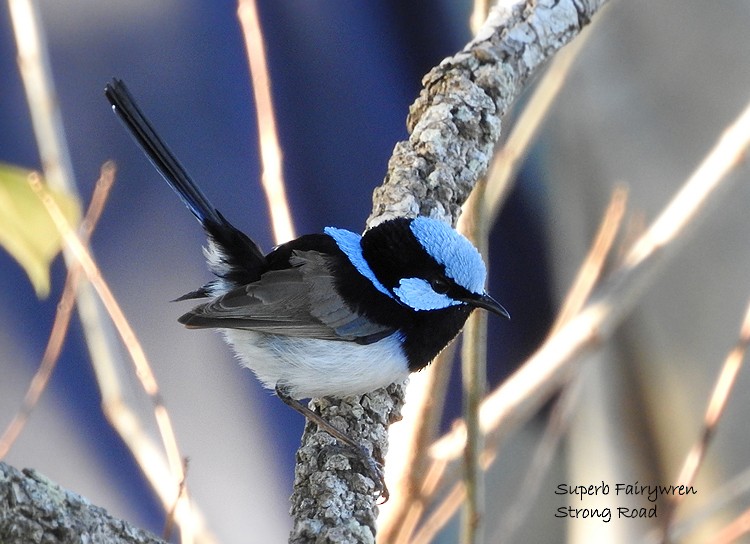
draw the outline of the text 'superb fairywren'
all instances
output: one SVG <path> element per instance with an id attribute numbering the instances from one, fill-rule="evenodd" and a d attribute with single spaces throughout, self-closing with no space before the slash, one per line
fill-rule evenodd
<path id="1" fill-rule="evenodd" d="M 422 369 L 456 336 L 475 307 L 508 317 L 507 311 L 484 291 L 486 268 L 479 253 L 468 240 L 442 221 L 425 217 L 388 219 L 361 235 L 329 226 L 322 234 L 308 234 L 280 245 L 264 256 L 258 245 L 231 224 L 214 208 L 152 128 L 121 81 L 113 80 L 104 91 L 114 110 L 164 178 L 203 226 L 209 241 L 204 253 L 216 279 L 179 299 L 206 300 L 178 319 L 189 328 L 219 328 L 243 364 L 252 370 L 264 386 L 273 389 L 288 404 L 309 417 L 339 439 L 356 447 L 351 440 L 297 400 L 303 398 L 362 394 L 407 378 L 409 373 Z"/>

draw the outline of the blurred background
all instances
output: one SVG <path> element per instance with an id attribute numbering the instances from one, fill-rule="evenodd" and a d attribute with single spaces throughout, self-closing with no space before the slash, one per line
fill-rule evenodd
<path id="1" fill-rule="evenodd" d="M 197 223 L 159 177 L 117 121 L 103 96 L 104 85 L 113 75 L 126 81 L 152 122 L 223 214 L 267 250 L 273 245 L 259 168 L 252 89 L 235 3 L 203 1 L 61 2 L 42 0 L 39 5 L 74 172 L 81 195 L 87 202 L 103 161 L 113 158 L 118 166 L 117 180 L 91 244 L 99 265 L 144 346 L 174 422 L 182 453 L 190 457 L 188 488 L 220 542 L 284 542 L 290 527 L 287 503 L 303 421 L 238 366 L 217 333 L 186 330 L 175 321 L 191 304 L 169 302 L 210 280 L 200 249 L 205 239 Z M 490 290 L 514 316 L 510 323 L 490 319 L 490 381 L 497 384 L 539 346 L 591 240 L 615 185 L 628 186 L 631 224 L 651 222 L 750 97 L 750 4 L 741 1 L 614 2 L 600 16 L 492 233 Z M 723 358 L 735 340 L 750 289 L 747 217 L 750 203 L 747 168 L 739 168 L 740 179 L 612 340 L 587 366 L 584 389 L 566 443 L 561 446 L 526 522 L 513 538 L 519 542 L 634 542 L 647 533 L 649 520 L 563 520 L 555 517 L 556 508 L 572 503 L 553 494 L 558 483 L 671 483 L 699 428 L 708 395 Z M 371 191 L 382 181 L 393 145 L 406 137 L 405 118 L 426 71 L 469 41 L 470 2 L 460 1 L 258 2 L 266 44 L 289 196 L 297 233 L 318 232 L 330 224 L 360 232 L 371 209 Z M 166 516 L 128 451 L 105 419 L 80 325 L 75 317 L 52 382 L 25 430 L 5 460 L 18 467 L 32 467 L 117 515 L 160 535 Z M 39 301 L 23 271 L 4 251 L 0 256 L 0 428 L 14 416 L 44 348 L 66 272 L 61 258 L 54 263 L 50 298 Z M 0 161 L 37 169 L 41 167 L 20 75 L 7 3 L 0 4 Z M 686 513 L 705 509 L 715 491 L 747 469 L 750 456 L 748 378 L 742 374 Z M 523 486 L 522 477 L 544 420 L 542 416 L 510 437 L 487 485 L 491 508 L 487 542 L 499 542 L 501 521 Z M 697 542 L 750 506 L 747 493 L 717 512 L 683 541 Z M 452 385 L 445 427 L 461 412 L 458 381 Z M 149 409 L 133 377 L 126 392 Z M 439 538 L 448 543 L 456 540 L 454 523 Z"/>

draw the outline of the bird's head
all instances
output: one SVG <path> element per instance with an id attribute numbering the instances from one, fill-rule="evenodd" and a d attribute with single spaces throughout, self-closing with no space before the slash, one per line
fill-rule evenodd
<path id="1" fill-rule="evenodd" d="M 398 218 L 383 222 L 367 231 L 361 239 L 362 254 L 380 286 L 376 286 L 400 303 L 417 311 L 439 310 L 464 304 L 484 309 L 509 318 L 508 312 L 501 305 L 485 292 L 486 267 L 477 249 L 462 235 L 445 223 L 424 216 L 412 219 Z"/>

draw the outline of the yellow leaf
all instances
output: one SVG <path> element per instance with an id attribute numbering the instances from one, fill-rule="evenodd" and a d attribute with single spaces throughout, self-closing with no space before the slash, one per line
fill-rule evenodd
<path id="1" fill-rule="evenodd" d="M 61 249 L 61 237 L 45 207 L 33 191 L 27 180 L 32 171 L 0 162 L 0 246 L 4 247 L 26 272 L 39 298 L 45 298 L 50 292 L 50 274 L 49 269 L 52 261 Z M 68 220 L 73 225 L 77 225 L 80 218 L 80 205 L 76 198 L 68 194 L 47 188 L 49 192 Z"/>

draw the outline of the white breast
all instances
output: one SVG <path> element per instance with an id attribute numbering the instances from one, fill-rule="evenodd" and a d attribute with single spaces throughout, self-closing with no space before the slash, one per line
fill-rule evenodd
<path id="1" fill-rule="evenodd" d="M 267 335 L 246 330 L 222 329 L 225 339 L 232 347 L 243 365 L 251 369 L 265 387 L 273 389 L 279 384 L 287 387 L 291 397 L 296 399 L 329 396 L 338 397 L 365 393 L 404 379 L 409 375 L 408 364 L 401 348 L 400 333 L 395 333 L 373 344 L 361 345 L 351 342 Z"/>

